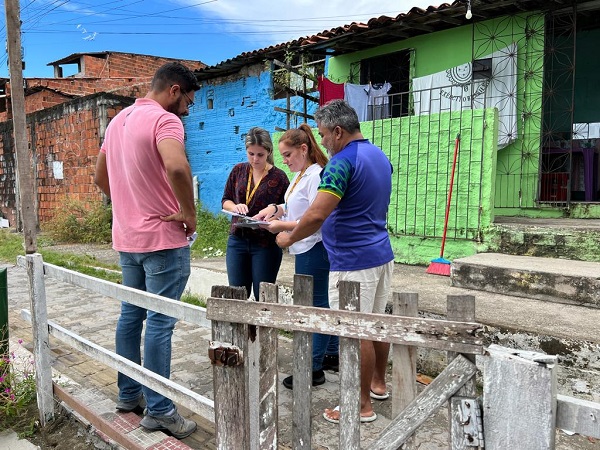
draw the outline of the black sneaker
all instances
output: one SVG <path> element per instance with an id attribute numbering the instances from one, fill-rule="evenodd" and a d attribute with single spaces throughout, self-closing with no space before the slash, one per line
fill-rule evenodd
<path id="1" fill-rule="evenodd" d="M 323 360 L 322 369 L 325 370 L 330 370 L 336 372 L 340 371 L 339 370 L 339 355 L 325 355 Z"/>
<path id="2" fill-rule="evenodd" d="M 326 380 L 323 370 L 312 371 L 312 386 L 318 386 L 324 384 Z M 293 376 L 287 376 L 283 381 L 283 386 L 289 389 L 293 389 Z"/>

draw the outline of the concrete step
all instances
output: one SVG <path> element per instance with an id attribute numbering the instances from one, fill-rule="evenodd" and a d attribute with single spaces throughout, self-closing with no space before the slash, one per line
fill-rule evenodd
<path id="1" fill-rule="evenodd" d="M 488 251 L 506 254 L 555 258 L 564 258 L 573 260 L 592 261 L 600 262 L 600 220 L 584 219 L 539 219 L 498 216 L 490 229 L 486 239 L 488 246 Z"/>
<path id="2" fill-rule="evenodd" d="M 490 253 L 482 253 L 454 260 L 452 264 L 451 282 L 453 286 L 508 295 L 524 297 L 547 301 L 577 305 L 596 308 L 600 308 L 600 263 L 583 261 Z"/>

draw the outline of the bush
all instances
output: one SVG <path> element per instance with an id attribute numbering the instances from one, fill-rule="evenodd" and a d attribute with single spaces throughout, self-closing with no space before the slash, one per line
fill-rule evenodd
<path id="1" fill-rule="evenodd" d="M 33 360 L 27 356 L 17 356 L 14 351 L 6 355 L 0 355 L 0 429 L 6 429 L 16 425 L 22 426 L 24 421 L 30 421 L 29 414 L 29 406 L 33 404 L 36 398 L 36 391 L 34 367 Z M 23 342 L 19 340 L 19 346 Z"/>
<path id="2" fill-rule="evenodd" d="M 64 205 L 54 211 L 53 218 L 45 227 L 52 237 L 60 242 L 75 243 L 110 243 L 112 239 L 111 229 L 112 215 L 112 208 L 100 202 L 96 202 L 90 205 L 77 200 L 66 199 Z"/>

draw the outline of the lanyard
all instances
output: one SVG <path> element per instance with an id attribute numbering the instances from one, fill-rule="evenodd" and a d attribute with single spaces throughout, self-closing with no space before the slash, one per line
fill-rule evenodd
<path id="1" fill-rule="evenodd" d="M 254 187 L 250 193 L 250 188 L 253 177 L 252 178 L 253 173 L 253 169 L 251 165 L 250 168 L 249 172 L 246 193 L 246 205 L 250 205 L 249 204 L 253 197 L 260 183 L 264 177 L 267 171 L 267 165 L 265 165 L 265 168 L 261 177 L 258 182 Z"/>
<path id="2" fill-rule="evenodd" d="M 307 169 L 308 168 L 304 168 L 296 179 L 294 183 L 289 191 L 285 197 L 284 202 L 285 200 L 286 206 L 286 210 L 287 208 L 287 202 L 292 193 L 302 177 Z"/>

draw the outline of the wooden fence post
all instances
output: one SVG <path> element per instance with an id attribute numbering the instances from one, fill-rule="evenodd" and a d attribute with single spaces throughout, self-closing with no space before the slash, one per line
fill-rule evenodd
<path id="1" fill-rule="evenodd" d="M 41 254 L 35 253 L 26 255 L 26 262 L 29 284 L 32 318 L 33 345 L 37 398 L 41 426 L 45 426 L 50 421 L 54 419 L 54 403 L 52 379 L 47 311 L 43 261 Z"/>
<path id="2" fill-rule="evenodd" d="M 293 341 L 293 402 L 292 419 L 293 423 L 292 434 L 292 444 L 294 450 L 312 450 L 312 419 L 311 412 L 312 390 L 312 333 L 295 331 Z M 293 305 L 313 306 L 313 276 L 294 274 Z"/>
<path id="3" fill-rule="evenodd" d="M 494 344 L 488 347 L 488 356 L 484 356 L 484 424 L 485 446 L 488 450 L 520 449 L 535 450 L 551 450 L 555 448 L 556 404 L 556 377 L 557 357 L 540 353 L 509 349 Z"/>
<path id="4" fill-rule="evenodd" d="M 247 352 L 245 363 L 248 392 L 250 444 L 250 450 L 276 450 L 278 446 L 278 398 L 277 394 L 278 372 L 277 360 L 278 340 L 278 330 L 274 328 L 249 325 L 248 330 Z M 278 288 L 275 284 L 260 282 L 259 302 L 278 303 Z"/>
<path id="5" fill-rule="evenodd" d="M 215 415 L 216 445 L 218 450 L 243 449 L 249 448 L 249 417 L 246 391 L 245 362 L 241 365 L 232 367 L 213 365 L 214 401 Z M 219 342 L 230 343 L 237 346 L 244 351 L 243 357 L 246 358 L 247 325 L 227 322 L 212 321 L 212 339 Z M 213 286 L 211 292 L 211 298 L 228 298 L 242 300 L 247 300 L 246 288 L 223 286 Z"/>
<path id="6" fill-rule="evenodd" d="M 469 435 L 465 434 L 464 423 L 466 419 L 462 417 L 464 413 L 461 408 L 461 403 L 465 398 L 472 399 L 468 403 L 471 408 L 469 411 L 470 417 L 469 422 L 477 431 L 477 424 L 476 420 L 480 419 L 480 412 L 475 409 L 478 407 L 475 397 L 477 396 L 476 385 L 476 376 L 473 376 L 450 400 L 448 405 L 449 419 L 449 441 L 453 450 L 465 450 L 468 448 L 473 448 L 472 444 L 475 439 L 479 439 L 479 433 L 475 431 L 476 435 Z M 447 319 L 451 320 L 467 322 L 475 322 L 475 297 L 472 295 L 447 295 Z M 453 352 L 448 352 L 447 357 L 449 363 L 459 354 Z M 475 364 L 476 359 L 475 355 L 469 355 L 463 354 L 464 357 Z"/>
<path id="7" fill-rule="evenodd" d="M 361 365 L 360 350 L 361 340 L 352 338 L 340 337 L 340 366 L 339 370 L 340 380 L 340 426 L 339 448 L 345 450 L 360 449 L 360 396 L 361 382 L 360 371 Z M 339 281 L 339 304 L 341 310 L 360 311 L 360 282 Z"/>
<path id="8" fill-rule="evenodd" d="M 416 372 L 417 348 L 413 346 L 394 344 L 392 350 L 393 355 L 392 372 L 392 418 L 394 418 L 408 406 L 414 399 L 417 395 Z M 393 314 L 399 316 L 416 317 L 418 313 L 418 293 L 399 293 L 393 292 Z"/>

